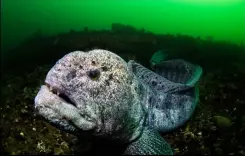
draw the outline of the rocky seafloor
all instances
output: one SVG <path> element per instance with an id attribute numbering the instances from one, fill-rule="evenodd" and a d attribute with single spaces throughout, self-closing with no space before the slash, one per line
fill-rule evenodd
<path id="1" fill-rule="evenodd" d="M 106 148 L 110 152 L 114 147 L 110 144 L 105 144 L 101 142 L 96 145 L 89 143 L 77 143 L 74 136 L 63 132 L 50 125 L 40 118 L 35 112 L 33 107 L 34 99 L 40 86 L 43 82 L 48 71 L 58 59 L 68 52 L 76 50 L 87 50 L 95 48 L 101 48 L 110 50 L 117 53 L 126 60 L 135 59 L 148 67 L 150 56 L 156 51 L 160 49 L 168 49 L 169 58 L 181 58 L 200 65 L 204 68 L 204 73 L 199 83 L 200 93 L 200 101 L 192 118 L 182 127 L 170 133 L 162 134 L 172 147 L 175 155 L 193 154 L 208 155 L 216 154 L 235 155 L 245 155 L 245 69 L 240 58 L 244 57 L 244 47 L 225 42 L 216 42 L 209 39 L 203 40 L 199 38 L 193 38 L 189 36 L 174 35 L 158 35 L 142 30 L 137 30 L 132 27 L 119 24 L 114 24 L 111 31 L 91 31 L 86 28 L 80 32 L 72 31 L 68 33 L 45 37 L 41 34 L 40 30 L 33 36 L 16 48 L 11 50 L 12 53 L 21 52 L 20 58 L 12 57 L 12 62 L 19 63 L 18 67 L 7 68 L 11 61 L 4 63 L 4 72 L 1 77 L 1 102 L 0 115 L 1 149 L 4 154 L 72 154 L 82 153 L 87 154 L 92 152 L 100 148 Z"/>

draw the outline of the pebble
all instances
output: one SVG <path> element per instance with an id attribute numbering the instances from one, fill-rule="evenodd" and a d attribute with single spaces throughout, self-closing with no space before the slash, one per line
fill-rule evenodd
<path id="1" fill-rule="evenodd" d="M 21 109 L 22 114 L 23 113 L 27 113 L 28 111 L 25 109 Z"/>
<path id="2" fill-rule="evenodd" d="M 179 152 L 180 151 L 179 148 L 175 148 L 175 152 Z"/>
<path id="3" fill-rule="evenodd" d="M 35 126 L 34 128 L 32 128 L 33 131 L 37 131 L 36 130 Z"/>
<path id="4" fill-rule="evenodd" d="M 240 153 L 238 154 L 245 155 L 245 152 L 241 150 L 242 151 L 237 152 Z"/>
<path id="5" fill-rule="evenodd" d="M 24 136 L 24 133 L 22 132 L 19 133 L 21 134 L 19 135 Z"/>
<path id="6" fill-rule="evenodd" d="M 216 123 L 217 127 L 219 127 L 221 129 L 225 128 L 226 129 L 232 126 L 233 123 L 232 122 L 229 118 L 222 116 L 216 115 L 218 116 L 214 116 L 214 119 Z"/>
<path id="7" fill-rule="evenodd" d="M 216 126 L 212 126 L 211 129 L 212 131 L 216 131 L 217 129 L 217 127 Z"/>

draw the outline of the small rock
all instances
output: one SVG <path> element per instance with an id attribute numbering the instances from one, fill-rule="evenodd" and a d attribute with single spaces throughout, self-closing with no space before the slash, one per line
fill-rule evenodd
<path id="1" fill-rule="evenodd" d="M 24 113 L 22 114 L 29 112 L 25 109 L 21 109 L 21 113 Z"/>
<path id="2" fill-rule="evenodd" d="M 220 147 L 216 147 L 215 150 L 216 153 L 218 154 L 222 154 L 223 152 L 223 151 Z"/>
<path id="3" fill-rule="evenodd" d="M 64 154 L 64 151 L 60 148 L 54 148 L 54 154 L 57 155 Z"/>
<path id="4" fill-rule="evenodd" d="M 36 130 L 35 126 L 34 128 L 32 128 L 33 131 L 37 131 Z"/>
<path id="5" fill-rule="evenodd" d="M 15 155 L 17 154 L 13 151 L 12 153 L 11 151 L 11 155 Z"/>
<path id="6" fill-rule="evenodd" d="M 245 155 L 245 152 L 242 150 L 238 152 L 239 154 L 244 155 Z"/>
<path id="7" fill-rule="evenodd" d="M 212 126 L 211 129 L 212 131 L 216 131 L 217 129 L 217 127 L 216 126 Z"/>
<path id="8" fill-rule="evenodd" d="M 233 123 L 232 122 L 231 120 L 226 117 L 220 116 L 214 116 L 214 119 L 218 128 L 221 129 L 227 129 L 231 127 Z"/>
<path id="9" fill-rule="evenodd" d="M 191 138 L 195 138 L 195 137 L 194 133 L 190 132 L 190 134 Z"/>
<path id="10" fill-rule="evenodd" d="M 21 134 L 19 135 L 24 136 L 24 133 L 22 132 L 19 133 Z"/>

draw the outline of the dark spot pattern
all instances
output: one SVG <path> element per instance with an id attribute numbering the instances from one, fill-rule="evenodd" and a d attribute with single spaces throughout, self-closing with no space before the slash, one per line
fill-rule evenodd
<path id="1" fill-rule="evenodd" d="M 181 120 L 181 115 L 179 115 L 178 118 L 178 120 Z"/>
<path id="2" fill-rule="evenodd" d="M 75 61 L 74 66 L 78 66 L 80 64 L 76 62 Z"/>
<path id="3" fill-rule="evenodd" d="M 102 71 L 108 71 L 108 67 L 104 66 L 100 69 L 102 69 Z"/>
<path id="4" fill-rule="evenodd" d="M 66 77 L 68 81 L 70 81 L 76 77 L 76 70 L 72 70 L 72 71 L 68 73 Z"/>
<path id="5" fill-rule="evenodd" d="M 171 103 L 172 105 L 171 100 L 172 96 L 169 94 L 167 94 L 166 97 L 166 104 L 165 104 L 167 109 L 171 109 Z"/>
<path id="6" fill-rule="evenodd" d="M 157 84 L 157 82 L 156 81 L 152 81 L 152 84 L 151 85 L 155 87 Z"/>
<path id="7" fill-rule="evenodd" d="M 112 80 L 113 78 L 113 74 L 110 74 L 109 76 L 109 80 Z"/>
<path id="8" fill-rule="evenodd" d="M 171 120 L 171 124 L 174 125 L 174 122 L 175 121 Z"/>
<path id="9" fill-rule="evenodd" d="M 155 121 L 156 118 L 154 113 L 152 113 L 151 116 L 151 121 Z"/>
<path id="10" fill-rule="evenodd" d="M 153 103 L 153 97 L 151 95 L 148 100 L 148 103 L 151 104 Z"/>
<path id="11" fill-rule="evenodd" d="M 109 80 L 107 80 L 105 81 L 106 85 L 107 86 L 111 85 L 110 84 Z"/>
<path id="12" fill-rule="evenodd" d="M 155 108 L 156 106 L 156 109 L 164 109 L 161 107 L 164 107 L 164 105 L 161 101 L 161 98 L 158 98 Z"/>

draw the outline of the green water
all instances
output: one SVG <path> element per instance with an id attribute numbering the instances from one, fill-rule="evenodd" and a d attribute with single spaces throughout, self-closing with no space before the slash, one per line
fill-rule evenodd
<path id="1" fill-rule="evenodd" d="M 1 26 L 2 44 L 2 51 L 8 49 L 17 45 L 27 37 L 34 33 L 38 29 L 40 28 L 44 34 L 55 34 L 61 32 L 66 32 L 72 29 L 77 30 L 81 30 L 85 27 L 92 29 L 105 29 L 110 28 L 111 23 L 117 22 L 134 26 L 137 28 L 144 28 L 155 33 L 186 34 L 193 36 L 200 36 L 204 38 L 211 35 L 216 40 L 221 40 L 230 41 L 239 44 L 245 44 L 245 0 L 51 0 L 2 0 Z"/>

